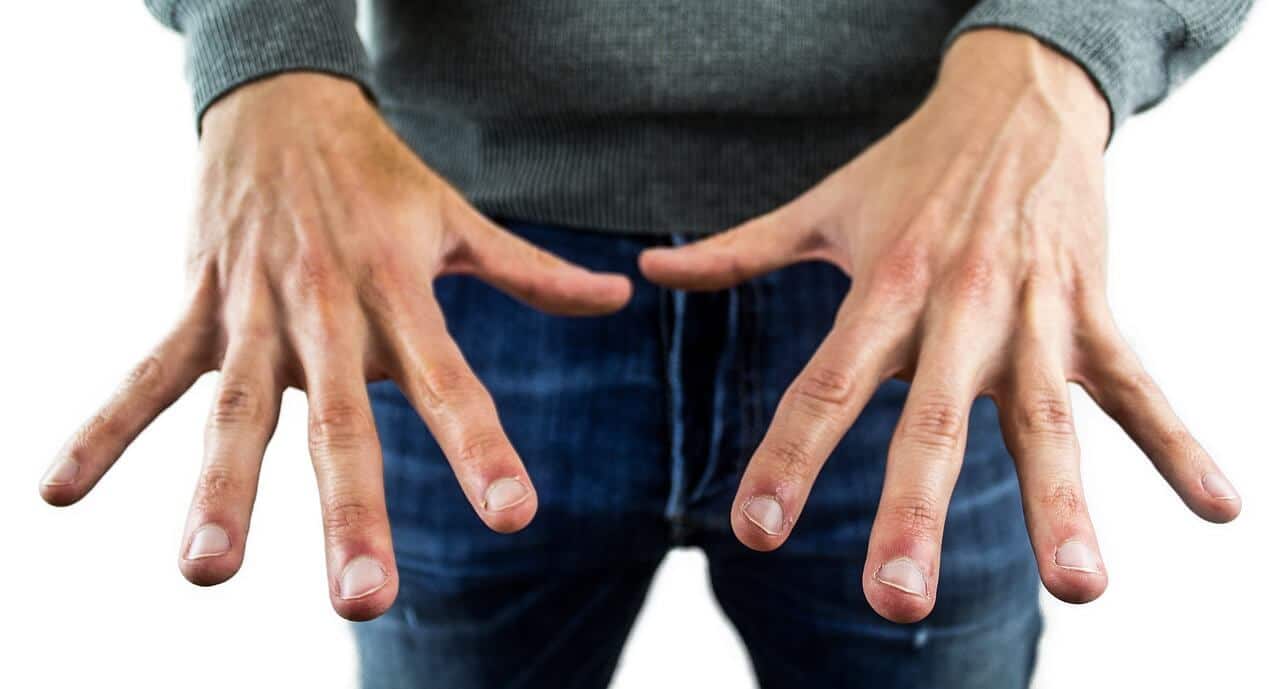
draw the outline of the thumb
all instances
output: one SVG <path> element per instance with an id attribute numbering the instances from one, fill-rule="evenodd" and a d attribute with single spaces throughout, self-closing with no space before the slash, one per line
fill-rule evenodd
<path id="1" fill-rule="evenodd" d="M 655 247 L 642 252 L 639 260 L 641 272 L 653 282 L 676 289 L 703 290 L 725 289 L 771 271 L 819 256 L 822 238 L 807 222 L 802 222 L 794 202 L 713 236 L 679 247 Z"/>
<path id="2" fill-rule="evenodd" d="M 482 217 L 476 217 L 461 234 L 460 250 L 448 260 L 443 273 L 464 273 L 473 274 L 515 298 L 535 308 L 554 315 L 577 316 L 602 315 L 620 310 L 631 297 L 631 281 L 622 274 L 595 272 L 569 262 L 523 239 Z"/>

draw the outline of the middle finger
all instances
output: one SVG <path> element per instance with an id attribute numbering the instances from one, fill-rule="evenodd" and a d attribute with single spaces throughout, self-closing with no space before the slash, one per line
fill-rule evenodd
<path id="1" fill-rule="evenodd" d="M 962 336 L 965 328 L 953 326 L 935 334 L 926 333 L 908 397 L 889 449 L 882 495 L 869 538 L 868 554 L 863 576 L 863 586 L 869 603 L 880 615 L 897 622 L 916 622 L 931 611 L 937 584 L 943 527 L 947 509 L 963 458 L 970 409 L 978 391 L 981 360 L 973 338 Z"/>

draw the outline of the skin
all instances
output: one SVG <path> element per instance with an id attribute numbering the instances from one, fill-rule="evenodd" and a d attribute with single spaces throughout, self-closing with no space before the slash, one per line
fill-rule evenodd
<path id="1" fill-rule="evenodd" d="M 1086 74 L 1071 61 L 1024 35 L 990 29 L 964 35 L 946 55 L 936 88 L 917 112 L 872 148 L 792 202 L 719 235 L 676 249 L 652 249 L 641 255 L 641 269 L 648 279 L 678 289 L 719 290 L 796 262 L 821 259 L 842 268 L 854 281 L 828 336 L 787 391 L 740 484 L 731 520 L 738 539 L 763 552 L 781 547 L 794 527 L 821 467 L 880 383 L 894 376 L 913 383 L 889 450 L 881 502 L 872 528 L 862 581 L 867 600 L 880 615 L 897 622 L 920 621 L 934 607 L 946 510 L 963 458 L 969 409 L 976 398 L 989 395 L 999 407 L 1005 441 L 1015 459 L 1029 534 L 1045 587 L 1063 601 L 1083 603 L 1101 596 L 1108 580 L 1083 494 L 1068 383 L 1077 383 L 1122 426 L 1193 512 L 1210 522 L 1230 522 L 1242 508 L 1238 494 L 1181 422 L 1117 330 L 1105 300 L 1105 214 L 1102 158 L 1109 130 L 1109 108 Z"/>
<path id="2" fill-rule="evenodd" d="M 873 527 L 863 584 L 870 604 L 890 621 L 919 621 L 934 605 L 945 511 L 963 456 L 968 408 L 982 394 L 995 398 L 1022 487 L 1028 527 L 1046 587 L 1061 599 L 1082 603 L 1101 595 L 1107 579 L 1083 497 L 1067 384 L 1077 382 L 1126 429 L 1193 511 L 1211 521 L 1227 522 L 1240 512 L 1239 496 L 1177 418 L 1116 330 L 1104 297 L 1105 226 L 1101 167 L 1110 111 L 1086 75 L 1072 63 L 1025 36 L 1001 31 L 967 33 L 947 54 L 936 89 L 918 111 L 886 138 L 792 203 L 710 239 L 677 249 L 649 249 L 639 259 L 646 277 L 682 289 L 720 289 L 802 260 L 829 260 L 854 278 L 833 330 L 788 391 L 743 478 L 731 519 L 740 541 L 757 551 L 778 548 L 794 527 L 818 471 L 878 385 L 893 376 L 914 382 L 890 450 L 881 507 Z M 209 586 L 229 579 L 241 565 L 261 459 L 286 386 L 306 390 L 310 413 L 309 437 L 323 511 L 331 601 L 337 613 L 354 621 L 376 617 L 394 602 L 397 578 L 382 488 L 381 457 L 364 383 L 388 378 L 398 383 L 441 445 L 478 516 L 497 532 L 515 531 L 530 523 L 538 504 L 531 482 L 499 423 L 493 403 L 448 334 L 430 283 L 437 274 L 469 273 L 550 314 L 593 315 L 619 310 L 631 296 L 626 277 L 588 272 L 541 251 L 485 219 L 399 141 L 352 83 L 319 74 L 291 73 L 241 87 L 208 110 L 203 123 L 201 182 L 189 262 L 190 303 L 171 332 L 59 454 L 40 488 L 49 503 L 67 506 L 83 497 L 145 427 L 207 371 L 222 372 L 205 437 L 204 465 L 187 523 L 178 566 L 191 582 Z"/>
<path id="3" fill-rule="evenodd" d="M 188 260 L 190 299 L 175 328 L 134 370 L 111 400 L 67 442 L 40 487 L 46 502 L 67 506 L 83 497 L 145 427 L 207 371 L 220 370 L 219 385 L 206 426 L 203 470 L 193 498 L 178 563 L 186 579 L 207 586 L 228 580 L 241 565 L 263 452 L 276 424 L 283 389 L 305 389 L 309 410 L 309 444 L 322 506 L 331 603 L 339 614 L 354 621 L 377 617 L 394 602 L 398 583 L 382 483 L 381 455 L 365 383 L 390 378 L 406 393 L 447 456 L 465 494 L 481 519 L 498 533 L 520 530 L 532 520 L 538 504 L 531 481 L 500 425 L 491 397 L 469 368 L 450 336 L 431 287 L 435 275 L 471 273 L 534 307 L 556 314 L 589 315 L 613 312 L 629 301 L 631 284 L 624 276 L 593 273 L 555 258 L 485 219 L 399 140 L 354 83 L 318 74 L 292 73 L 243 86 L 208 110 L 204 117 L 198 202 Z"/>

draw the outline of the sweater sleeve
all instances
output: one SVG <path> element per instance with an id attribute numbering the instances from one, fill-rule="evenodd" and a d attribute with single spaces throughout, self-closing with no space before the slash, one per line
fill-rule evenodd
<path id="1" fill-rule="evenodd" d="M 1027 32 L 1071 58 L 1089 73 L 1107 100 L 1111 111 L 1112 132 L 1129 116 L 1153 107 L 1224 45 L 1239 30 L 1252 4 L 1252 0 L 982 0 L 965 16 L 948 37 L 947 44 L 966 31 L 989 26 Z"/>
<path id="2" fill-rule="evenodd" d="M 242 84 L 285 71 L 319 71 L 355 80 L 372 99 L 372 81 L 368 55 L 357 32 L 355 0 L 144 0 L 152 14 L 166 25 L 184 34 L 187 40 L 186 75 L 192 87 L 197 128 L 206 109 L 222 96 Z"/>

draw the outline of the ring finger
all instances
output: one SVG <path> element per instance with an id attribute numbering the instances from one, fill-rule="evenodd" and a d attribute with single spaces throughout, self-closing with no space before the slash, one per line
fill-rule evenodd
<path id="1" fill-rule="evenodd" d="M 274 341 L 248 337 L 233 340 L 228 348 L 205 433 L 205 458 L 188 517 L 180 568 L 187 579 L 199 585 L 217 584 L 231 577 L 240 567 L 264 452 L 278 418 L 282 387 L 278 379 L 278 346 Z"/>
<path id="2" fill-rule="evenodd" d="M 1008 394 L 998 401 L 1001 415 L 1001 428 L 1014 459 L 1023 498 L 1023 506 L 1029 534 L 1044 585 L 1053 595 L 1067 602 L 1082 603 L 1097 599 L 1106 587 L 1107 580 L 1094 528 L 1085 503 L 1079 468 L 1080 450 L 1074 426 L 1065 371 L 1057 362 L 1065 361 L 1057 339 L 1026 336 L 1017 348 Z"/>

